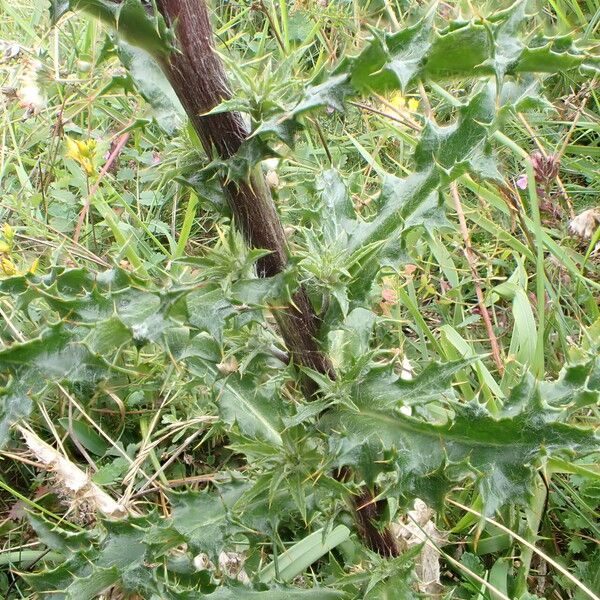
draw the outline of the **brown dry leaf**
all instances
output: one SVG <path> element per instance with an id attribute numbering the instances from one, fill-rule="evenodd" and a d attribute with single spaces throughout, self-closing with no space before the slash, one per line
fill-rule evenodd
<path id="1" fill-rule="evenodd" d="M 217 368 L 222 375 L 229 375 L 238 371 L 239 367 L 237 359 L 233 356 L 225 359 L 216 365 Z"/>
<path id="2" fill-rule="evenodd" d="M 117 518 L 124 518 L 127 514 L 125 507 L 117 502 L 92 481 L 88 475 L 77 466 L 40 438 L 32 431 L 20 426 L 15 426 L 24 438 L 28 447 L 45 469 L 52 472 L 65 495 L 78 503 L 84 502 L 95 510 L 98 510 L 108 517 Z"/>
<path id="3" fill-rule="evenodd" d="M 194 557 L 193 562 L 194 567 L 199 571 L 203 570 L 207 570 L 215 573 L 219 576 L 224 576 L 231 579 L 235 579 L 244 585 L 250 585 L 250 580 L 244 568 L 245 556 L 243 553 L 233 552 L 226 552 L 224 551 L 219 554 L 218 561 L 218 567 L 212 562 L 207 554 L 201 553 Z"/>
<path id="4" fill-rule="evenodd" d="M 250 585 L 250 580 L 243 567 L 245 562 L 245 557 L 242 553 L 232 552 L 221 552 L 218 558 L 219 569 L 222 574 L 232 579 L 236 579 L 241 583 L 245 585 Z"/>
<path id="5" fill-rule="evenodd" d="M 404 276 L 409 277 L 413 275 L 417 269 L 417 265 L 413 264 L 407 264 L 404 268 Z"/>
<path id="6" fill-rule="evenodd" d="M 569 231 L 586 241 L 590 240 L 599 226 L 600 226 L 600 208 L 592 208 L 584 211 L 578 215 L 569 222 Z"/>
<path id="7" fill-rule="evenodd" d="M 19 501 L 14 502 L 6 515 L 6 519 L 13 521 L 18 521 L 25 518 L 26 514 L 25 505 L 22 501 L 18 500 Z"/>
<path id="8" fill-rule="evenodd" d="M 434 512 L 421 499 L 416 499 L 414 503 L 414 509 L 407 514 L 406 522 L 392 523 L 392 532 L 397 540 L 400 551 L 406 551 L 419 544 L 424 544 L 416 560 L 416 571 L 419 591 L 430 597 L 439 595 L 443 590 L 440 580 L 440 564 L 438 547 L 446 543 L 445 533 L 439 531 L 432 519 Z"/>

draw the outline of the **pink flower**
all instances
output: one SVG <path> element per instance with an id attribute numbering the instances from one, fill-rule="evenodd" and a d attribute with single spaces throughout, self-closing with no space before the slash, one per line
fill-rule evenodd
<path id="1" fill-rule="evenodd" d="M 560 165 L 559 160 L 556 156 L 552 154 L 544 156 L 541 152 L 535 151 L 530 157 L 532 166 L 534 170 L 536 182 L 541 184 L 548 185 L 557 177 Z"/>
<path id="2" fill-rule="evenodd" d="M 527 175 L 522 173 L 516 181 L 516 186 L 523 190 L 527 189 L 528 182 L 527 179 Z"/>

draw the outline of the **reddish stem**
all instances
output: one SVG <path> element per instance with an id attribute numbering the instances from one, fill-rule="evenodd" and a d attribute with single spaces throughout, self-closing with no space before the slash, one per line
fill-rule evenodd
<path id="1" fill-rule="evenodd" d="M 80 212 L 73 236 L 73 240 L 76 244 L 78 243 L 82 227 L 88 214 L 91 203 L 91 200 L 93 196 L 99 188 L 100 183 L 115 161 L 118 157 L 121 151 L 127 142 L 130 136 L 129 132 L 124 132 L 119 138 L 116 144 L 107 159 L 99 174 L 98 178 L 90 190 L 81 211 Z"/>

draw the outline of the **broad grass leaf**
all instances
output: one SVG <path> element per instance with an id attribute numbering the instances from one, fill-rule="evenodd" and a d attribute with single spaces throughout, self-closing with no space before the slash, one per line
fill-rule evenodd
<path id="1" fill-rule="evenodd" d="M 339 525 L 328 533 L 323 528 L 314 532 L 287 549 L 285 553 L 278 556 L 277 563 L 271 562 L 260 571 L 259 577 L 262 582 L 271 582 L 278 574 L 280 579 L 284 581 L 290 581 L 332 549 L 346 540 L 350 535 L 350 531 L 345 525 Z"/>

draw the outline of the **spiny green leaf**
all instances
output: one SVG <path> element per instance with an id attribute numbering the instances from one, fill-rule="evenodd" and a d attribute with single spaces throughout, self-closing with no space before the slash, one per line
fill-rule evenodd
<path id="1" fill-rule="evenodd" d="M 284 417 L 283 421 L 286 427 L 294 427 L 318 415 L 325 410 L 331 407 L 332 403 L 330 399 L 326 398 L 324 399 L 320 399 L 305 403 L 298 406 L 296 414 L 290 417 Z"/>
<path id="2" fill-rule="evenodd" d="M 296 514 L 297 508 L 290 493 L 283 485 L 274 490 L 270 489 L 274 479 L 284 480 L 279 472 L 274 476 L 268 472 L 251 482 L 236 483 L 241 492 L 232 505 L 232 514 L 237 522 L 241 522 L 245 527 L 254 531 L 258 535 L 265 535 L 272 536 L 282 522 L 286 522 L 291 516 Z M 280 456 L 281 450 L 279 446 L 269 446 L 263 443 L 271 457 Z M 251 449 L 248 453 L 249 457 L 256 456 Z M 272 510 L 274 506 L 278 507 L 277 511 Z M 248 445 L 240 446 L 245 449 Z M 254 447 L 258 446 L 255 442 Z"/>
<path id="3" fill-rule="evenodd" d="M 119 40 L 117 44 L 119 58 L 128 72 L 138 91 L 151 107 L 154 118 L 160 127 L 169 135 L 175 134 L 186 121 L 186 114 L 180 102 L 162 71 L 158 63 L 149 52 L 138 46 Z"/>
<path id="4" fill-rule="evenodd" d="M 500 123 L 505 114 L 524 112 L 535 110 L 554 110 L 553 105 L 540 93 L 540 82 L 532 76 L 525 75 L 514 81 L 505 81 L 501 88 L 499 103 L 500 109 L 496 120 Z"/>
<path id="5" fill-rule="evenodd" d="M 217 391 L 217 403 L 219 407 L 219 413 L 224 422 L 231 425 L 235 423 L 245 435 L 281 445 L 281 416 L 284 411 L 281 399 L 271 391 L 271 393 L 248 378 L 244 379 L 236 375 L 232 375 L 215 383 Z"/>
<path id="6" fill-rule="evenodd" d="M 393 558 L 387 558 L 379 563 L 375 562 L 371 569 L 343 575 L 342 582 L 360 584 L 364 592 L 364 597 L 372 600 L 394 598 L 411 600 L 415 597 L 412 584 L 414 577 L 412 571 L 415 559 L 421 550 L 421 546 L 417 545 L 405 551 L 400 556 Z"/>
<path id="7" fill-rule="evenodd" d="M 28 302 L 34 297 L 42 298 L 50 307 L 58 312 L 60 316 L 86 323 L 95 323 L 99 320 L 107 319 L 112 315 L 114 308 L 110 295 L 131 285 L 137 284 L 136 280 L 121 270 L 112 270 L 95 274 L 83 269 L 68 269 L 56 268 L 42 276 L 19 276 L 0 281 L 0 292 L 16 296 L 18 302 Z"/>
<path id="8" fill-rule="evenodd" d="M 442 363 L 431 363 L 414 379 L 407 380 L 403 379 L 389 367 L 373 369 L 360 381 L 356 384 L 354 394 L 371 402 L 378 408 L 387 408 L 425 404 L 429 402 L 453 400 L 456 395 L 451 386 L 452 381 L 456 374 L 472 363 L 474 359 L 468 359 Z"/>
<path id="9" fill-rule="evenodd" d="M 222 332 L 226 319 L 231 316 L 236 312 L 234 308 L 229 301 L 225 299 L 222 290 L 211 286 L 210 288 L 202 289 L 187 295 L 186 302 L 190 323 L 202 331 L 206 331 L 212 335 L 219 343 L 222 339 Z"/>
<path id="10" fill-rule="evenodd" d="M 431 13 L 415 25 L 400 33 L 388 34 L 378 33 L 357 58 L 349 60 L 345 69 L 351 73 L 354 83 L 355 71 L 359 83 L 377 91 L 383 91 L 393 86 L 392 79 L 380 76 L 381 71 L 394 73 L 394 61 L 399 60 L 402 68 L 397 81 L 405 87 L 417 78 L 429 78 L 435 80 L 451 77 L 493 75 L 501 77 L 507 74 L 527 72 L 558 72 L 598 60 L 584 50 L 576 49 L 568 36 L 542 42 L 534 40 L 531 49 L 517 36 L 525 17 L 525 2 L 518 0 L 512 6 L 488 19 L 484 18 L 452 23 L 446 29 L 436 30 L 431 26 Z"/>
<path id="11" fill-rule="evenodd" d="M 418 597 L 414 591 L 414 587 L 412 584 L 412 577 L 408 574 L 405 581 L 398 577 L 394 577 L 384 582 L 380 582 L 367 592 L 364 597 L 365 600 L 416 600 Z"/>
<path id="12" fill-rule="evenodd" d="M 323 425 L 329 430 L 341 431 L 360 444 L 381 444 L 383 448 L 394 449 L 402 476 L 419 477 L 436 470 L 447 461 L 455 466 L 452 470 L 461 477 L 471 475 L 475 477 L 484 500 L 486 514 L 491 514 L 506 502 L 527 502 L 533 467 L 542 455 L 566 452 L 591 452 L 600 448 L 599 440 L 591 431 L 556 422 L 556 417 L 542 402 L 538 386 L 534 385 L 527 390 L 527 400 L 508 417 L 493 418 L 481 404 L 453 405 L 456 414 L 445 423 L 434 423 L 405 415 L 397 410 L 381 409 L 371 396 L 354 398 L 355 411 L 341 404 L 323 419 Z"/>
<path id="13" fill-rule="evenodd" d="M 321 213 L 321 220 L 323 233 L 326 242 L 333 243 L 342 236 L 351 232 L 356 226 L 357 215 L 346 187 L 338 171 L 330 169 L 321 174 L 316 181 L 316 190 L 320 196 L 322 204 Z"/>
<path id="14" fill-rule="evenodd" d="M 276 158 L 280 155 L 272 149 L 260 136 L 253 136 L 243 141 L 238 150 L 232 157 L 225 160 L 214 160 L 207 168 L 210 172 L 218 168 L 222 170 L 225 174 L 225 180 L 228 182 L 250 182 L 256 165 L 261 161 L 270 158 Z M 251 183 L 254 185 L 259 185 L 263 182 L 256 181 Z"/>
<path id="15" fill-rule="evenodd" d="M 131 327 L 139 326 L 156 315 L 160 307 L 160 299 L 157 295 L 147 291 L 131 287 L 118 291 L 111 295 L 115 311 L 123 323 Z"/>
<path id="16" fill-rule="evenodd" d="M 318 108 L 327 107 L 343 112 L 345 100 L 353 95 L 376 92 L 382 93 L 399 88 L 403 90 L 417 80 L 430 79 L 436 81 L 456 77 L 482 77 L 495 75 L 500 83 L 507 75 L 535 72 L 558 72 L 584 65 L 598 68 L 600 60 L 585 50 L 578 49 L 568 37 L 534 40 L 530 48 L 518 36 L 518 31 L 525 18 L 524 2 L 518 0 L 512 6 L 489 19 L 479 18 L 468 21 L 457 21 L 441 31 L 433 28 L 433 9 L 418 23 L 397 33 L 388 33 L 373 29 L 373 38 L 357 57 L 344 59 L 325 81 L 308 89 L 303 99 L 281 119 L 275 121 L 280 129 L 286 120 L 294 121 L 304 113 Z M 283 140 L 275 127 L 265 127 L 262 133 L 273 133 Z"/>
<path id="17" fill-rule="evenodd" d="M 114 317 L 104 321 L 100 320 L 96 322 L 90 332 L 84 339 L 85 344 L 89 347 L 91 351 L 99 355 L 107 355 L 133 339 L 132 331 L 119 319 Z"/>
<path id="18" fill-rule="evenodd" d="M 38 591 L 48 598 L 92 599 L 107 588 L 120 581 L 128 570 L 135 570 L 143 564 L 147 548 L 142 542 L 145 531 L 154 523 L 155 517 L 129 517 L 125 520 L 117 521 L 104 521 L 99 545 L 92 543 L 94 536 L 87 533 L 67 535 L 56 527 L 51 529 L 47 523 L 39 518 L 33 517 L 32 523 L 48 543 L 67 552 L 67 557 L 63 563 L 54 569 L 43 569 L 36 573 L 26 576 L 27 581 Z"/>
<path id="19" fill-rule="evenodd" d="M 295 588 L 276 587 L 265 591 L 255 591 L 244 588 L 229 588 L 221 587 L 216 591 L 201 597 L 207 600 L 311 600 L 333 600 L 347 597 L 343 592 L 322 587 L 318 587 L 302 590 Z M 193 600 L 192 596 L 188 600 Z"/>
<path id="20" fill-rule="evenodd" d="M 106 533 L 94 562 L 96 566 L 104 568 L 116 567 L 121 571 L 134 568 L 143 562 L 147 549 L 142 543 L 145 532 L 156 519 L 152 516 L 148 517 L 129 517 L 124 520 L 103 522 Z"/>
<path id="21" fill-rule="evenodd" d="M 94 17 L 99 19 L 115 29 L 119 36 L 127 42 L 133 45 L 138 46 L 153 55 L 159 57 L 167 55 L 173 50 L 172 39 L 172 32 L 168 29 L 164 20 L 160 14 L 152 15 L 147 12 L 144 4 L 139 0 L 125 0 L 120 3 L 113 2 L 109 0 L 51 0 L 50 14 L 54 24 L 68 11 L 82 10 Z"/>
<path id="22" fill-rule="evenodd" d="M 375 314 L 371 311 L 361 307 L 357 307 L 349 313 L 343 322 L 341 328 L 329 332 L 329 353 L 336 368 L 346 372 L 356 364 L 363 364 L 369 357 L 369 342 L 375 322 Z"/>
<path id="23" fill-rule="evenodd" d="M 128 470 L 130 465 L 126 459 L 122 457 L 118 457 L 111 462 L 101 466 L 92 477 L 93 482 L 101 486 L 111 485 L 119 482 Z"/>
<path id="24" fill-rule="evenodd" d="M 354 93 L 349 81 L 349 76 L 346 74 L 330 76 L 325 82 L 308 89 L 304 98 L 297 104 L 289 115 L 294 118 L 317 108 L 326 107 L 343 113 L 345 109 L 344 102 L 347 97 Z"/>
<path id="25" fill-rule="evenodd" d="M 491 69 L 484 69 L 485 61 L 493 54 L 494 42 L 486 26 L 482 23 L 474 21 L 466 22 L 456 22 L 443 30 L 434 32 L 434 41 L 429 50 L 423 75 L 436 80 L 457 77 L 462 75 L 475 76 L 491 72 Z M 447 60 L 450 55 L 452 60 Z"/>
<path id="26" fill-rule="evenodd" d="M 96 597 L 119 580 L 119 570 L 115 567 L 108 568 L 94 567 L 93 571 L 88 576 L 82 577 L 76 577 L 66 590 L 66 600 L 91 600 Z"/>
<path id="27" fill-rule="evenodd" d="M 89 559 L 84 552 L 71 553 L 72 554 L 59 565 L 55 567 L 47 566 L 34 573 L 25 573 L 22 575 L 24 579 L 33 589 L 41 594 L 45 598 L 52 600 L 65 600 L 65 591 L 74 581 L 78 576 L 88 575 L 89 571 Z"/>
<path id="28" fill-rule="evenodd" d="M 19 386 L 14 384 L 4 389 L 0 388 L 0 449 L 4 446 L 8 440 L 10 427 L 21 419 L 28 417 L 31 412 L 33 405 L 32 401 L 23 391 L 19 391 Z"/>
<path id="29" fill-rule="evenodd" d="M 172 527 L 183 536 L 192 550 L 197 553 L 202 552 L 215 557 L 224 547 L 229 531 L 226 508 L 222 498 L 218 493 L 209 490 L 203 493 L 189 492 L 172 495 L 173 510 L 172 517 Z"/>
<path id="30" fill-rule="evenodd" d="M 203 205 L 208 207 L 221 215 L 229 216 L 230 211 L 218 173 L 214 169 L 196 168 L 191 164 L 190 171 L 186 170 L 178 179 L 181 183 L 191 186 L 198 196 Z"/>
<path id="31" fill-rule="evenodd" d="M 531 46 L 524 48 L 518 62 L 513 69 L 517 73 L 533 72 L 552 73 L 563 71 L 582 66 L 596 72 L 600 70 L 600 56 L 589 54 L 575 46 L 572 36 L 565 35 L 551 38 L 545 37 L 534 39 Z"/>
<path id="32" fill-rule="evenodd" d="M 513 68 L 517 63 L 522 53 L 524 46 L 523 42 L 518 36 L 519 29 L 525 18 L 525 3 L 521 0 L 514 5 L 514 10 L 509 14 L 508 18 L 497 27 L 497 31 L 495 37 L 495 50 L 494 54 L 486 63 L 492 67 L 498 81 L 501 82 L 507 72 Z"/>
<path id="33" fill-rule="evenodd" d="M 291 148 L 294 144 L 294 139 L 296 134 L 303 129 L 302 125 L 297 119 L 282 118 L 275 118 L 262 123 L 253 131 L 252 136 L 260 137 L 273 136 L 279 139 Z"/>
<path id="34" fill-rule="evenodd" d="M 27 518 L 38 537 L 47 547 L 64 553 L 68 555 L 72 552 L 89 549 L 93 539 L 91 532 L 79 532 L 75 533 L 64 530 L 57 525 L 51 523 L 41 516 L 28 512 Z"/>
<path id="35" fill-rule="evenodd" d="M 58 324 L 48 328 L 37 338 L 21 343 L 16 343 L 0 352 L 0 363 L 2 367 L 20 377 L 26 377 L 28 381 L 36 380 L 36 385 L 53 380 L 65 380 L 73 382 L 86 382 L 95 381 L 102 377 L 107 371 L 107 365 L 98 357 L 94 355 L 82 344 L 74 341 L 64 325 Z"/>
<path id="36" fill-rule="evenodd" d="M 384 178 L 380 201 L 381 209 L 374 219 L 358 228 L 349 240 L 348 248 L 351 253 L 357 252 L 363 247 L 389 238 L 396 230 L 399 224 L 405 219 L 410 218 L 412 214 L 419 210 L 421 205 L 425 202 L 439 203 L 439 195 L 437 188 L 439 177 L 434 170 L 416 173 L 405 179 L 400 179 L 390 174 Z"/>
<path id="37" fill-rule="evenodd" d="M 231 289 L 231 296 L 233 300 L 248 306 L 266 307 L 270 304 L 277 304 L 281 306 L 290 302 L 291 296 L 297 287 L 297 275 L 289 269 L 271 277 L 247 279 L 241 279 L 234 283 Z"/>
<path id="38" fill-rule="evenodd" d="M 600 393 L 600 386 L 598 376 L 600 368 L 600 359 L 593 359 L 586 363 L 574 365 L 568 365 L 562 370 L 558 379 L 554 381 L 543 381 L 538 383 L 531 375 L 525 375 L 521 381 L 513 388 L 502 409 L 502 414 L 506 416 L 512 416 L 522 411 L 527 407 L 533 405 L 544 412 L 547 419 L 558 420 L 564 420 L 567 415 L 583 407 L 596 404 Z"/>
<path id="39" fill-rule="evenodd" d="M 359 56 L 349 61 L 352 83 L 357 90 L 367 92 L 371 90 L 380 91 L 390 87 L 399 87 L 403 92 L 421 72 L 427 59 L 427 55 L 432 43 L 432 37 L 434 10 L 430 9 L 426 17 L 412 26 L 392 35 L 375 30 L 373 40 Z"/>
<path id="40" fill-rule="evenodd" d="M 376 242 L 391 241 L 392 234 L 399 235 L 417 226 L 432 229 L 446 225 L 442 198 L 438 190 L 440 185 L 451 181 L 468 170 L 486 178 L 500 179 L 487 144 L 489 129 L 495 117 L 495 86 L 487 85 L 460 109 L 458 120 L 452 125 L 441 127 L 430 121 L 425 128 L 414 155 L 416 172 L 403 180 L 389 174 L 384 178 L 381 196 L 378 202 L 380 210 L 373 220 L 358 227 L 349 240 L 348 249 L 352 254 Z"/>
<path id="41" fill-rule="evenodd" d="M 435 164 L 443 175 L 446 180 L 451 181 L 468 169 L 476 173 L 483 171 L 487 177 L 487 164 L 483 169 L 479 164 L 482 160 L 489 161 L 489 154 L 486 150 L 486 143 L 489 133 L 489 129 L 493 122 L 496 114 L 495 92 L 496 88 L 492 85 L 486 85 L 482 90 L 471 98 L 468 103 L 461 107 L 457 121 L 452 125 L 441 127 L 429 121 L 423 131 L 418 145 L 414 154 L 415 168 L 419 172 L 425 171 Z"/>

